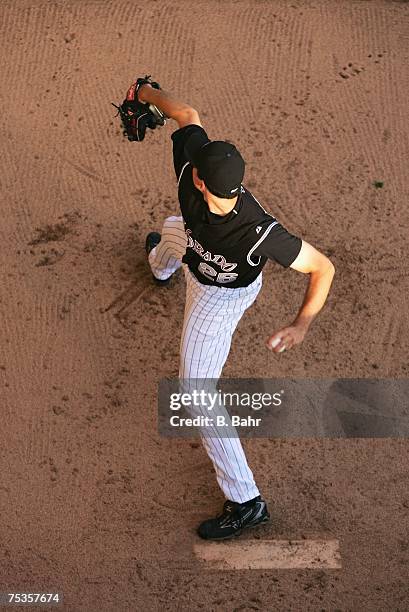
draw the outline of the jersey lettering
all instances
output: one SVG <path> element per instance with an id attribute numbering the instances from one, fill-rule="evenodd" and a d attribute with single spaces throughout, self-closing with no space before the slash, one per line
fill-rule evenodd
<path id="1" fill-rule="evenodd" d="M 221 284 L 227 284 L 233 282 L 237 279 L 238 275 L 237 273 L 230 273 L 222 272 L 218 273 L 214 268 L 203 262 L 201 262 L 198 267 L 198 271 L 209 279 L 217 282 Z"/>
<path id="2" fill-rule="evenodd" d="M 199 272 L 200 272 L 205 276 L 211 280 L 215 280 L 215 278 L 217 275 L 217 271 L 213 268 L 207 264 L 203 262 L 201 262 L 198 267 Z"/>
<path id="3" fill-rule="evenodd" d="M 194 244 L 194 249 L 198 254 L 202 256 L 203 254 L 204 249 L 203 249 L 202 245 L 200 245 L 195 239 Z"/>
<path id="4" fill-rule="evenodd" d="M 230 272 L 236 268 L 237 267 L 237 263 L 225 263 L 222 268 L 224 272 Z"/>
<path id="5" fill-rule="evenodd" d="M 237 273 L 228 273 L 223 272 L 219 273 L 216 280 L 220 283 L 225 284 L 233 282 L 237 279 L 238 275 Z"/>
<path id="6" fill-rule="evenodd" d="M 226 264 L 226 259 L 221 255 L 214 255 L 212 261 L 218 265 L 223 269 Z"/>
<path id="7" fill-rule="evenodd" d="M 205 260 L 219 265 L 224 272 L 230 273 L 237 267 L 238 263 L 228 263 L 224 256 L 217 254 L 213 255 L 210 251 L 205 251 L 203 247 L 197 240 L 193 239 L 192 235 L 192 230 L 186 228 L 187 242 L 187 247 L 192 249 L 196 253 Z"/>

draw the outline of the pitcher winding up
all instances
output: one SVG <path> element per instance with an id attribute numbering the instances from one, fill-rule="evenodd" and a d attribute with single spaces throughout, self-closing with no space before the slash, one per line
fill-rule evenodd
<path id="1" fill-rule="evenodd" d="M 147 130 L 163 126 L 169 118 L 179 126 L 172 134 L 174 168 L 177 180 L 180 215 L 166 218 L 160 232 L 153 231 L 146 236 L 146 253 L 154 282 L 159 286 L 167 285 L 175 272 L 182 267 L 186 282 L 186 300 L 181 338 L 179 379 L 219 379 L 230 350 L 233 334 L 243 314 L 256 300 L 262 285 L 262 271 L 268 259 L 309 276 L 309 281 L 301 306 L 287 326 L 277 330 L 266 330 L 266 349 L 276 354 L 291 350 L 303 341 L 311 324 L 324 305 L 334 276 L 334 266 L 326 256 L 301 238 L 289 232 L 255 197 L 244 185 L 245 161 L 234 145 L 222 140 L 210 140 L 201 122 L 198 111 L 163 91 L 157 83 L 146 77 L 137 79 L 129 89 L 125 100 L 118 108 L 125 133 L 129 140 L 143 141 Z M 219 540 L 238 535 L 246 528 L 266 523 L 270 517 L 266 502 L 260 493 L 238 437 L 202 437 L 202 442 L 214 467 L 218 483 L 226 498 L 222 513 L 199 524 L 198 533 L 203 539 Z"/>

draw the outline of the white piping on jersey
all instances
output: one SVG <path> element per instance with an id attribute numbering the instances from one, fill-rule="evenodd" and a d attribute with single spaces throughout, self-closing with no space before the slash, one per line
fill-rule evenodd
<path id="1" fill-rule="evenodd" d="M 181 170 L 178 180 L 177 184 L 179 187 L 179 183 L 181 179 L 183 172 L 187 165 L 189 165 L 190 162 L 189 161 L 185 163 Z"/>
<path id="2" fill-rule="evenodd" d="M 257 199 L 253 194 L 251 194 L 254 199 L 260 207 L 265 213 L 270 214 L 260 203 Z"/>
<path id="3" fill-rule="evenodd" d="M 181 179 L 183 172 L 187 165 L 189 165 L 190 162 L 188 160 L 183 166 L 180 173 L 177 184 L 179 187 L 179 183 Z M 207 145 L 211 143 L 211 141 L 210 141 L 206 143 L 200 148 L 200 150 L 204 148 Z"/>
<path id="4" fill-rule="evenodd" d="M 259 262 L 255 263 L 250 259 L 252 254 L 264 240 L 268 235 L 273 227 L 279 224 L 279 221 L 275 221 L 269 225 L 259 240 L 253 246 L 248 253 L 247 257 L 247 261 L 250 265 L 255 266 L 259 265 L 262 256 L 258 256 L 258 261 Z"/>
<path id="5" fill-rule="evenodd" d="M 263 207 L 254 195 L 253 193 L 249 192 L 251 196 L 256 202 L 263 211 L 264 212 L 269 215 L 271 216 L 269 212 Z"/>

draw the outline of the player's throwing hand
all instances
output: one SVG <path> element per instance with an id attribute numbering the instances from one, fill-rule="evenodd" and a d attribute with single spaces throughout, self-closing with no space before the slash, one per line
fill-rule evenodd
<path id="1" fill-rule="evenodd" d="M 266 342 L 266 346 L 275 353 L 279 353 L 290 349 L 294 346 L 301 343 L 303 341 L 307 331 L 307 328 L 297 324 L 295 324 L 281 329 L 268 338 Z"/>
<path id="2" fill-rule="evenodd" d="M 291 265 L 291 268 L 298 271 L 309 275 L 309 284 L 300 309 L 292 325 L 281 329 L 268 338 L 266 342 L 266 346 L 275 353 L 280 353 L 302 342 L 312 322 L 325 303 L 334 275 L 334 267 L 331 261 L 323 254 L 307 242 L 303 240 L 300 252 Z"/>

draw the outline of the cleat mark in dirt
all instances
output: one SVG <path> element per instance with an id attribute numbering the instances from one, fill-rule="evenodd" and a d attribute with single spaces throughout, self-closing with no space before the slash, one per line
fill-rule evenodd
<path id="1" fill-rule="evenodd" d="M 120 318 L 121 314 L 131 305 L 136 303 L 144 296 L 150 291 L 151 291 L 153 287 L 147 286 L 141 290 L 139 283 L 132 283 L 105 308 L 101 309 L 100 312 L 103 313 L 107 312 L 111 310 L 118 305 L 122 303 L 122 304 L 115 314 L 116 318 Z"/>
<path id="2" fill-rule="evenodd" d="M 80 165 L 77 164 L 67 159 L 65 161 L 80 173 L 85 176 L 89 178 L 102 184 L 107 185 L 106 181 L 102 179 L 97 175 L 96 174 Z"/>

